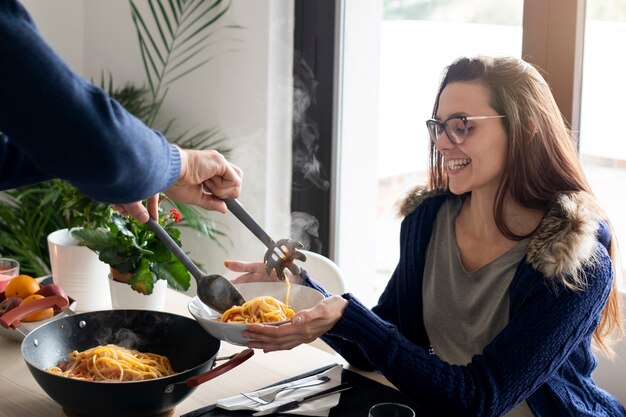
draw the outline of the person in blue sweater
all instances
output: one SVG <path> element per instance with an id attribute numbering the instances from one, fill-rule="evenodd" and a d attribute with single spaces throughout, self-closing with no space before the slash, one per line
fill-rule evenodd
<path id="1" fill-rule="evenodd" d="M 157 194 L 162 191 L 175 201 L 192 204 L 211 210 L 226 211 L 226 207 L 221 198 L 236 198 L 240 192 L 242 172 L 216 151 L 183 150 L 172 144 L 160 133 L 151 129 L 129 113 L 103 91 L 73 72 L 42 38 L 24 7 L 17 0 L 0 0 L 0 189 L 5 190 L 56 178 L 67 180 L 85 194 L 99 201 L 116 204 L 118 211 L 132 216 L 143 222 L 148 220 L 148 210 L 152 217 L 157 218 Z M 141 202 L 148 197 L 147 211 Z"/>
<path id="2" fill-rule="evenodd" d="M 428 184 L 411 192 L 401 204 L 400 260 L 376 306 L 368 310 L 353 294 L 332 295 L 310 309 L 297 312 L 290 323 L 279 326 L 249 325 L 243 335 L 255 339 L 248 346 L 268 351 L 288 349 L 321 337 L 350 363 L 363 369 L 376 370 L 434 416 L 510 416 L 521 417 L 598 416 L 625 417 L 626 411 L 619 401 L 595 385 L 591 375 L 596 365 L 592 345 L 609 354 L 608 335 L 622 332 L 616 269 L 616 240 L 607 218 L 596 201 L 581 168 L 572 137 L 545 80 L 533 66 L 521 60 L 507 57 L 459 58 L 446 69 L 435 102 L 432 117 L 426 122 L 431 142 Z M 270 280 L 260 262 L 226 261 L 227 268 L 244 274 L 236 279 L 240 282 Z M 300 278 L 304 284 L 326 291 L 304 271 Z"/>

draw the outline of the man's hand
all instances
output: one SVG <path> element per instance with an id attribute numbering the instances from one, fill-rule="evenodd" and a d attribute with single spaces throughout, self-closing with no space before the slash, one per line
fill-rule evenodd
<path id="1" fill-rule="evenodd" d="M 120 214 L 125 215 L 131 216 L 141 223 L 145 223 L 148 221 L 149 217 L 153 217 L 154 219 L 158 219 L 158 194 L 148 198 L 147 203 L 147 209 L 141 202 L 137 202 L 125 204 L 118 204 L 113 206 Z"/>
<path id="2" fill-rule="evenodd" d="M 173 200 L 178 202 L 195 205 L 206 209 L 225 213 L 227 209 L 223 198 L 238 198 L 241 189 L 242 177 L 241 169 L 227 161 L 223 155 L 213 150 L 191 150 L 179 148 L 181 163 L 181 173 L 178 181 L 164 191 L 167 196 Z M 120 214 L 131 216 L 143 224 L 151 217 L 158 220 L 158 194 L 147 199 L 147 208 L 140 202 L 114 205 L 114 207 Z"/>
<path id="3" fill-rule="evenodd" d="M 237 198 L 240 193 L 243 175 L 241 169 L 227 161 L 219 152 L 211 150 L 181 150 L 181 176 L 177 182 L 163 192 L 174 201 L 195 205 L 206 209 L 225 213 L 227 209 L 223 198 Z"/>

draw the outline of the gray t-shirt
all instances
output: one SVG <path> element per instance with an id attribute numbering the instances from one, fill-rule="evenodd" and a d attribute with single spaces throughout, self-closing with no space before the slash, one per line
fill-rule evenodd
<path id="1" fill-rule="evenodd" d="M 509 294 L 508 289 L 518 265 L 524 255 L 529 239 L 522 240 L 507 252 L 490 263 L 472 272 L 466 271 L 462 264 L 455 234 L 455 220 L 463 204 L 463 197 L 455 197 L 445 201 L 438 213 L 427 253 L 423 284 L 423 303 L 425 327 L 434 353 L 441 359 L 451 364 L 462 365 L 468 364 L 474 355 L 479 354 L 509 322 Z M 530 417 L 535 416 L 524 401 L 506 415 L 506 417 Z"/>

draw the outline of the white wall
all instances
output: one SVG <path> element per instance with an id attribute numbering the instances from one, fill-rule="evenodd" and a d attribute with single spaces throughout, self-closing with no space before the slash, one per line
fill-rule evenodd
<path id="1" fill-rule="evenodd" d="M 22 2 L 29 12 L 36 23 L 40 31 L 53 47 L 56 51 L 73 69 L 79 73 L 83 74 L 84 48 L 85 43 L 82 35 L 84 30 L 84 2 L 75 0 L 57 0 L 53 1 L 37 0 L 23 0 Z"/>
<path id="2" fill-rule="evenodd" d="M 282 0 L 233 0 L 231 9 L 222 23 L 241 25 L 242 29 L 228 30 L 223 42 L 216 47 L 220 52 L 208 65 L 182 79 L 170 89 L 163 114 L 177 118 L 181 125 L 190 128 L 219 127 L 230 140 L 229 145 L 233 150 L 232 161 L 244 170 L 244 185 L 240 201 L 257 221 L 276 239 L 288 236 L 290 230 L 291 134 L 291 68 L 293 37 L 293 2 Z M 44 36 L 73 69 L 87 78 L 98 81 L 102 71 L 110 71 L 117 86 L 129 82 L 144 84 L 144 73 L 128 0 L 24 0 L 25 4 Z M 205 237 L 199 237 L 192 231 L 183 234 L 183 248 L 202 264 L 206 272 L 227 274 L 222 265 L 223 259 L 262 260 L 265 247 L 230 214 L 210 213 L 209 217 L 219 222 L 230 240 L 223 240 L 227 253 Z"/>

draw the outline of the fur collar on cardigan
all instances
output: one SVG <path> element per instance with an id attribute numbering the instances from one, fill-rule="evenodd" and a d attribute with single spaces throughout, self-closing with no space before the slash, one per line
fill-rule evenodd
<path id="1" fill-rule="evenodd" d="M 597 239 L 596 234 L 600 221 L 605 218 L 601 210 L 590 195 L 584 192 L 574 192 L 560 194 L 551 205 L 531 239 L 527 249 L 527 261 L 538 271 L 548 278 L 563 280 L 565 285 L 569 287 L 580 288 L 582 278 L 577 275 L 582 268 L 594 260 Z M 442 191 L 427 191 L 421 186 L 411 191 L 399 204 L 399 214 L 404 217 L 412 213 L 421 202 L 429 197 L 446 193 Z"/>

